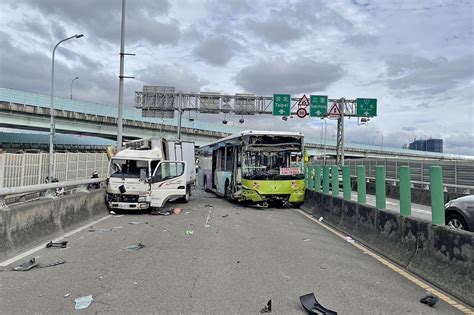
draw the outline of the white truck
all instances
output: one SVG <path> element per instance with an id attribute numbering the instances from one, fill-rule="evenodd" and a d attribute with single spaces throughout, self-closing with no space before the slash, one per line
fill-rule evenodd
<path id="1" fill-rule="evenodd" d="M 183 202 L 188 202 L 191 194 L 191 189 L 195 182 L 196 178 L 194 142 L 173 140 L 167 140 L 163 138 L 150 138 L 130 141 L 125 144 L 125 149 L 110 158 L 106 189 L 106 202 L 110 210 L 140 210 L 163 207 L 167 201 L 178 199 Z"/>

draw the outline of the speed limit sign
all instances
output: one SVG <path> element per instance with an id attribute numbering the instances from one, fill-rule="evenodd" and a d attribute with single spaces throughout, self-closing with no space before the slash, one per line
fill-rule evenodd
<path id="1" fill-rule="evenodd" d="M 299 118 L 304 118 L 307 114 L 307 112 L 305 108 L 299 108 L 296 113 Z"/>

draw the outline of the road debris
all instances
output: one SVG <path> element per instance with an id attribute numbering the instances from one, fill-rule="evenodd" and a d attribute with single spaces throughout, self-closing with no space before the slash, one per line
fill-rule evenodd
<path id="1" fill-rule="evenodd" d="M 89 227 L 88 231 L 91 232 L 105 233 L 110 232 L 113 230 L 111 229 L 97 229 L 93 226 Z"/>
<path id="2" fill-rule="evenodd" d="M 46 248 L 56 247 L 59 248 L 66 248 L 68 243 L 68 241 L 54 242 L 50 241 L 50 242 L 46 244 Z"/>
<path id="3" fill-rule="evenodd" d="M 306 242 L 311 240 L 308 238 L 304 238 L 303 237 L 302 241 Z"/>
<path id="4" fill-rule="evenodd" d="M 190 211 L 186 211 L 184 214 L 186 215 L 190 213 Z"/>
<path id="5" fill-rule="evenodd" d="M 126 247 L 126 248 L 123 249 L 127 250 L 139 250 L 145 247 L 145 245 L 140 242 L 141 243 L 131 245 Z"/>
<path id="6" fill-rule="evenodd" d="M 35 258 L 31 258 L 31 259 L 17 266 L 12 269 L 14 271 L 27 271 L 32 269 L 38 266 L 38 263 Z"/>
<path id="7" fill-rule="evenodd" d="M 345 236 L 344 238 L 347 242 L 351 243 L 355 243 L 355 240 L 353 239 L 349 236 Z"/>
<path id="8" fill-rule="evenodd" d="M 272 310 L 272 300 L 270 299 L 265 306 L 260 312 L 261 313 L 270 313 Z"/>
<path id="9" fill-rule="evenodd" d="M 93 299 L 92 295 L 87 295 L 89 296 L 85 296 L 77 298 L 73 301 L 75 301 L 75 310 L 79 310 L 88 308 L 91 303 L 92 303 Z"/>
<path id="10" fill-rule="evenodd" d="M 208 213 L 208 215 L 206 219 L 205 226 L 206 228 L 210 226 L 211 217 L 212 213 L 212 209 L 210 209 Z"/>
<path id="11" fill-rule="evenodd" d="M 317 220 L 320 222 L 322 222 L 323 221 L 323 217 L 321 217 Z"/>
<path id="12" fill-rule="evenodd" d="M 63 259 L 59 259 L 61 260 L 57 260 L 51 263 L 44 265 L 38 265 L 38 268 L 46 268 L 55 266 L 63 264 L 64 264 L 67 262 Z"/>
<path id="13" fill-rule="evenodd" d="M 438 302 L 438 297 L 434 296 L 431 292 L 426 292 L 426 295 L 420 299 L 420 302 L 429 306 L 432 307 Z"/>
<path id="14" fill-rule="evenodd" d="M 321 305 L 316 299 L 313 292 L 299 297 L 302 305 L 307 312 L 307 313 L 312 315 L 316 314 L 337 315 L 337 312 L 328 309 Z"/>
<path id="15" fill-rule="evenodd" d="M 193 235 L 193 230 L 186 230 L 185 234 L 186 232 L 186 235 Z"/>
<path id="16" fill-rule="evenodd" d="M 138 225 L 142 223 L 138 221 L 131 221 L 133 222 L 129 222 L 129 224 L 134 225 Z"/>
<path id="17" fill-rule="evenodd" d="M 230 215 L 226 214 L 221 217 L 225 218 L 229 216 Z"/>
<path id="18" fill-rule="evenodd" d="M 71 295 L 68 293 L 67 293 L 62 297 L 67 298 Z"/>
<path id="19" fill-rule="evenodd" d="M 112 211 L 110 211 L 109 214 L 114 215 L 116 215 L 116 212 Z"/>
<path id="20" fill-rule="evenodd" d="M 205 207 L 208 207 L 213 208 L 213 206 L 209 204 L 206 204 Z"/>

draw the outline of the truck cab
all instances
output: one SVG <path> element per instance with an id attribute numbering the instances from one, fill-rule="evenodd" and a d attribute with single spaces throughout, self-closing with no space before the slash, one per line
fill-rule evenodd
<path id="1" fill-rule="evenodd" d="M 195 180 L 195 169 L 194 165 L 189 166 L 187 161 L 194 161 L 194 143 L 183 144 L 182 142 L 161 140 L 150 143 L 137 147 L 130 147 L 118 153 L 110 159 L 106 193 L 106 203 L 110 209 L 125 210 L 143 210 L 151 208 L 162 208 L 167 201 L 179 199 L 184 202 L 188 202 L 191 194 L 191 188 Z M 186 152 L 187 158 L 177 155 L 175 146 L 179 146 L 181 153 Z M 189 149 L 192 144 L 192 150 Z M 173 153 L 169 153 L 172 149 Z"/>

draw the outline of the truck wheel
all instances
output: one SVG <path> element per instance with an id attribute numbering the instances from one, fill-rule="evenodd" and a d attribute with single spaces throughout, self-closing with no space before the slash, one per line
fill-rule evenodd
<path id="1" fill-rule="evenodd" d="M 190 199 L 191 192 L 191 188 L 190 186 L 186 186 L 186 192 L 184 197 L 180 198 L 180 202 L 184 203 L 188 203 Z"/>

